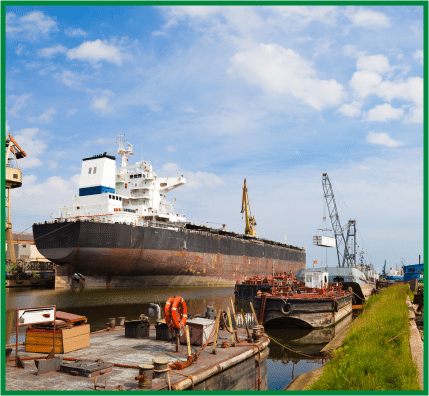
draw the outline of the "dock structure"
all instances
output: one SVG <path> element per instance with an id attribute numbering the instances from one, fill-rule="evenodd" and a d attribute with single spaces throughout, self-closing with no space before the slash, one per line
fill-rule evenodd
<path id="1" fill-rule="evenodd" d="M 49 366 L 46 354 L 25 352 L 25 345 L 19 345 L 18 355 L 24 363 L 24 368 L 15 367 L 14 353 L 6 363 L 6 378 L 5 387 L 7 391 L 50 390 L 56 391 L 125 390 L 140 390 L 143 384 L 147 389 L 158 390 L 267 390 L 267 363 L 269 338 L 263 336 L 256 341 L 249 342 L 245 329 L 238 329 L 236 334 L 240 340 L 231 346 L 231 335 L 225 330 L 219 330 L 215 352 L 210 344 L 201 351 L 202 346 L 191 346 L 191 355 L 198 355 L 189 366 L 181 370 L 170 368 L 170 364 L 176 362 L 184 363 L 188 361 L 189 351 L 187 345 L 180 345 L 176 353 L 176 342 L 156 340 L 156 329 L 150 328 L 148 338 L 126 338 L 124 326 L 113 330 L 109 329 L 90 334 L 90 346 L 85 348 L 62 354 L 57 354 L 52 366 L 70 366 L 38 375 L 43 360 L 43 367 Z M 141 381 L 142 368 L 153 367 L 154 361 L 168 362 L 169 369 L 153 371 L 153 379 Z"/>

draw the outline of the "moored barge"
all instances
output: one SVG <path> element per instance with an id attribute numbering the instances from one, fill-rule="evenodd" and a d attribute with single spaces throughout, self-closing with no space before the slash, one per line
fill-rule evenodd
<path id="1" fill-rule="evenodd" d="M 259 322 L 268 327 L 293 327 L 322 328 L 332 326 L 347 316 L 352 313 L 352 292 L 342 290 L 342 285 L 338 283 L 328 283 L 328 274 L 314 271 L 306 271 L 305 282 L 299 282 L 292 274 L 279 273 L 265 277 L 251 277 L 236 285 L 236 296 L 240 294 L 240 288 L 248 288 L 250 284 L 271 286 L 269 291 L 258 290 L 253 299 Z"/>

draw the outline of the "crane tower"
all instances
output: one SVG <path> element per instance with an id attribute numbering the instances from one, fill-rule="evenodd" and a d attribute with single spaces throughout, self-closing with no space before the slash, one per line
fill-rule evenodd
<path id="1" fill-rule="evenodd" d="M 11 189 L 21 187 L 22 183 L 22 173 L 18 165 L 18 159 L 24 158 L 26 154 L 9 133 L 6 138 L 6 180 L 5 178 L 6 186 L 6 191 L 7 195 L 6 200 L 6 237 L 8 248 L 9 258 L 13 267 L 16 267 L 16 260 L 12 234 L 11 211 Z M 12 161 L 15 160 L 16 168 L 12 166 Z M 10 159 L 9 155 L 14 155 Z"/>
<path id="2" fill-rule="evenodd" d="M 356 267 L 356 220 L 350 220 L 347 225 L 347 238 L 344 237 L 343 229 L 341 226 L 338 213 L 333 191 L 328 175 L 324 172 L 322 180 L 322 184 L 327 205 L 335 237 L 337 250 L 338 264 L 339 267 Z M 340 253 L 344 250 L 344 254 Z"/>
<path id="3" fill-rule="evenodd" d="M 242 206 L 241 213 L 245 213 L 245 219 L 246 223 L 245 228 L 245 234 L 248 235 L 257 236 L 257 231 L 253 228 L 257 225 L 256 224 L 255 218 L 251 215 L 247 188 L 246 183 L 246 179 L 244 179 L 243 189 L 242 202 Z"/>

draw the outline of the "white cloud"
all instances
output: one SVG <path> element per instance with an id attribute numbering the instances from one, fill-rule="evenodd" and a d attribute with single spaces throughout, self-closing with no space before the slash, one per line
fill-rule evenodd
<path id="1" fill-rule="evenodd" d="M 250 83 L 258 85 L 265 91 L 275 95 L 282 94 L 288 94 L 300 99 L 314 108 L 319 110 L 326 106 L 335 105 L 339 104 L 345 95 L 342 85 L 333 79 L 329 80 L 321 80 L 316 77 L 317 73 L 313 66 L 312 62 L 306 61 L 291 49 L 286 49 L 276 44 L 261 44 L 246 51 L 242 51 L 235 54 L 230 60 L 232 64 L 229 70 L 230 75 L 235 74 L 243 78 Z"/>
<path id="2" fill-rule="evenodd" d="M 186 187 L 194 189 L 201 189 L 214 188 L 224 184 L 223 179 L 211 172 L 205 172 L 199 171 L 195 173 L 183 170 L 178 164 L 174 163 L 165 163 L 162 167 L 158 174 L 162 177 L 172 177 L 176 175 L 183 175 L 186 180 Z"/>
<path id="3" fill-rule="evenodd" d="M 74 73 L 74 72 L 68 70 L 64 70 L 60 73 L 58 73 L 54 74 L 54 78 L 58 81 L 67 86 L 71 88 L 78 89 L 83 89 L 83 82 L 87 81 L 90 77 L 86 75 Z"/>
<path id="4" fill-rule="evenodd" d="M 384 122 L 388 121 L 401 119 L 405 111 L 401 108 L 393 108 L 390 104 L 386 103 L 384 104 L 375 106 L 374 108 L 369 110 L 366 115 L 366 121 L 375 121 Z"/>
<path id="5" fill-rule="evenodd" d="M 345 15 L 350 19 L 352 23 L 356 26 L 367 28 L 386 28 L 390 27 L 390 20 L 385 14 L 368 9 L 352 7 L 345 7 L 344 10 Z"/>
<path id="6" fill-rule="evenodd" d="M 50 17 L 44 15 L 44 13 L 40 11 L 33 11 L 20 18 L 17 19 L 15 14 L 11 12 L 6 14 L 6 33 L 9 33 L 13 37 L 18 37 L 21 39 L 37 39 L 41 35 L 48 35 L 51 30 L 57 30 L 57 22 Z"/>
<path id="7" fill-rule="evenodd" d="M 168 145 L 166 148 L 168 152 L 176 152 L 177 150 L 177 148 L 171 145 Z"/>
<path id="8" fill-rule="evenodd" d="M 358 101 L 354 101 L 350 104 L 344 104 L 338 109 L 338 113 L 339 112 L 346 116 L 356 118 L 354 117 L 358 117 L 361 113 L 361 108 L 362 104 Z"/>
<path id="9" fill-rule="evenodd" d="M 404 123 L 423 123 L 423 106 L 412 106 L 409 111 L 407 115 L 404 118 Z"/>
<path id="10" fill-rule="evenodd" d="M 197 112 L 193 107 L 189 106 L 185 108 L 185 112 L 188 113 L 197 113 Z"/>
<path id="11" fill-rule="evenodd" d="M 79 112 L 80 111 L 76 108 L 72 108 L 67 111 L 67 116 L 69 117 Z"/>
<path id="12" fill-rule="evenodd" d="M 207 32 L 211 35 L 215 34 L 224 39 L 241 37 L 247 39 L 274 31 L 297 31 L 305 28 L 311 23 L 316 21 L 328 25 L 335 24 L 338 12 L 336 6 L 318 6 L 314 7 L 294 6 L 266 6 L 262 7 L 240 6 L 229 7 L 217 6 L 194 6 L 160 7 L 167 21 L 162 30 L 152 34 L 165 34 L 167 29 L 176 26 L 184 20 L 191 23 L 196 29 Z"/>
<path id="13" fill-rule="evenodd" d="M 10 127 L 6 119 L 6 133 L 9 133 L 10 129 Z"/>
<path id="14" fill-rule="evenodd" d="M 64 31 L 64 35 L 65 34 L 71 37 L 86 37 L 87 35 L 87 33 L 83 30 L 79 28 L 75 29 L 69 28 Z"/>
<path id="15" fill-rule="evenodd" d="M 27 156 L 19 161 L 19 166 L 23 169 L 35 167 L 42 165 L 42 161 L 37 157 L 43 153 L 47 146 L 39 137 L 43 132 L 37 128 L 26 128 L 15 132 L 14 137 L 22 149 L 26 152 Z"/>
<path id="16" fill-rule="evenodd" d="M 31 96 L 31 94 L 23 94 L 21 95 L 11 95 L 7 97 L 7 107 L 9 107 L 8 111 L 8 115 L 14 117 L 21 117 L 18 115 L 18 111 L 27 104 L 28 100 Z"/>
<path id="17" fill-rule="evenodd" d="M 376 95 L 388 101 L 395 99 L 400 99 L 413 102 L 417 105 L 423 105 L 423 79 L 419 77 L 410 77 L 406 80 L 384 81 L 380 83 L 377 88 Z"/>
<path id="18" fill-rule="evenodd" d="M 367 51 L 358 51 L 356 47 L 356 46 L 350 44 L 343 46 L 343 54 L 347 56 L 356 57 L 358 57 L 365 56 L 366 52 Z"/>
<path id="19" fill-rule="evenodd" d="M 42 49 L 38 51 L 38 56 L 49 58 L 53 57 L 55 54 L 60 53 L 65 53 L 67 50 L 67 48 L 63 46 L 58 44 L 58 45 L 51 47 L 47 47 Z"/>
<path id="20" fill-rule="evenodd" d="M 56 170 L 58 167 L 58 162 L 50 160 L 48 162 L 48 169 L 51 170 Z"/>
<path id="21" fill-rule="evenodd" d="M 395 140 L 391 138 L 390 137 L 388 133 L 378 133 L 374 131 L 368 133 L 366 140 L 368 143 L 377 144 L 392 148 L 395 147 L 403 146 L 404 144 L 403 142 Z"/>
<path id="22" fill-rule="evenodd" d="M 92 99 L 91 109 L 101 113 L 103 115 L 105 115 L 113 111 L 113 107 L 109 105 L 109 101 L 111 96 L 113 96 L 112 92 L 108 90 L 103 90 L 105 91 L 102 91 L 101 95 L 95 95 Z"/>
<path id="23" fill-rule="evenodd" d="M 44 113 L 37 117 L 30 117 L 29 120 L 31 122 L 36 122 L 40 123 L 45 124 L 51 123 L 53 120 L 53 115 L 57 113 L 55 109 L 56 108 L 51 108 L 47 110 Z"/>
<path id="24" fill-rule="evenodd" d="M 389 60 L 386 56 L 379 54 L 381 55 L 365 56 L 360 56 L 357 60 L 357 70 L 361 70 L 370 71 L 377 73 L 383 74 L 387 72 L 392 70 L 389 64 Z"/>
<path id="25" fill-rule="evenodd" d="M 358 97 L 364 98 L 369 95 L 375 93 L 377 88 L 382 80 L 382 76 L 377 73 L 370 71 L 358 71 L 353 74 L 352 78 L 349 83 L 352 88 Z"/>
<path id="26" fill-rule="evenodd" d="M 58 208 L 71 205 L 73 195 L 77 193 L 79 185 L 80 174 L 75 174 L 70 180 L 66 180 L 58 176 L 53 176 L 43 181 L 39 181 L 35 175 L 27 175 L 23 177 L 23 186 L 14 192 L 15 207 L 20 207 L 20 215 L 23 211 L 27 217 L 28 214 L 48 216 L 51 213 L 58 214 Z M 50 220 L 46 216 L 35 221 Z M 25 219 L 23 221 L 29 221 Z"/>
<path id="27" fill-rule="evenodd" d="M 420 63 L 421 64 L 423 64 L 423 52 L 422 50 L 418 50 L 413 53 L 413 59 L 414 59 Z"/>
<path id="28" fill-rule="evenodd" d="M 108 43 L 105 39 L 105 42 L 98 39 L 94 41 L 87 41 L 82 44 L 78 47 L 71 49 L 67 51 L 67 57 L 70 59 L 78 59 L 84 61 L 88 61 L 93 64 L 95 64 L 103 60 L 108 62 L 113 63 L 119 66 L 122 65 L 123 55 L 118 47 Z"/>

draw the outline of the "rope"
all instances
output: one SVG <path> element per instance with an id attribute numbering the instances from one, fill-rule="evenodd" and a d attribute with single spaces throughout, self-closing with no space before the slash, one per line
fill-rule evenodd
<path id="1" fill-rule="evenodd" d="M 293 350 L 280 343 L 274 339 L 270 337 L 266 334 L 264 333 L 265 336 L 279 345 L 283 347 L 291 352 L 313 359 L 315 357 L 313 356 L 307 355 Z"/>
<path id="2" fill-rule="evenodd" d="M 54 232 L 61 230 L 61 229 L 66 227 L 74 223 L 68 223 L 68 224 L 58 229 L 52 231 L 39 237 L 34 239 L 34 241 L 46 236 Z"/>

